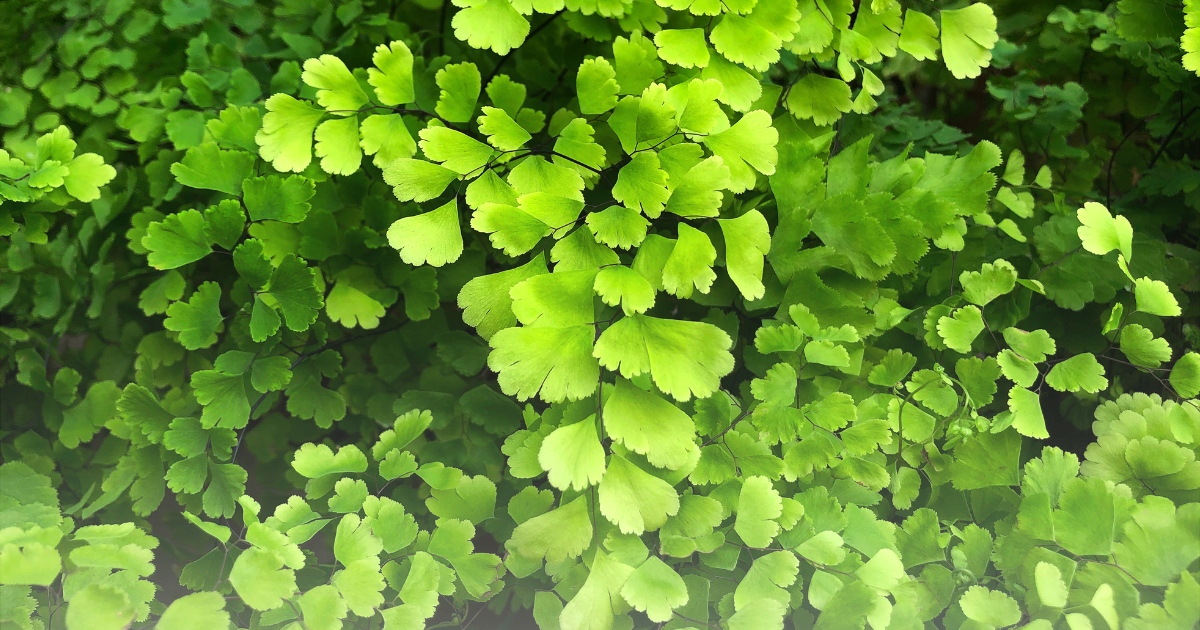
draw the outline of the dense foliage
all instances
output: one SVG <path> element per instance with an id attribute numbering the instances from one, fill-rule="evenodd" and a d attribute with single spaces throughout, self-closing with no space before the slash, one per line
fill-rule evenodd
<path id="1" fill-rule="evenodd" d="M 452 628 L 819 630 L 989 629 L 1187 630 L 1200 627 L 1200 162 L 1200 1 L 1053 2 L 873 0 L 8 0 L 0 33 L 0 630 Z"/>

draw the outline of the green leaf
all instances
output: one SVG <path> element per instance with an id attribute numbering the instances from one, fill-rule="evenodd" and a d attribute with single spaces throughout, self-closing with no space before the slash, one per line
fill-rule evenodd
<path id="1" fill-rule="evenodd" d="M 276 302 L 289 329 L 296 331 L 305 331 L 316 320 L 318 311 L 323 305 L 321 294 L 316 288 L 314 271 L 295 255 L 290 253 L 283 256 L 273 273 L 267 289 L 268 293 Z"/>
<path id="2" fill-rule="evenodd" d="M 1068 589 L 1062 578 L 1060 570 L 1052 564 L 1045 562 L 1038 562 L 1035 571 L 1035 584 L 1039 600 L 1044 605 L 1052 607 L 1063 608 L 1067 603 Z"/>
<path id="3" fill-rule="evenodd" d="M 305 477 L 313 479 L 335 474 L 358 473 L 365 471 L 367 467 L 367 461 L 365 456 L 355 445 L 347 445 L 340 448 L 336 455 L 329 447 L 323 444 L 306 443 L 296 451 L 292 465 L 296 472 Z"/>
<path id="4" fill-rule="evenodd" d="M 720 157 L 730 173 L 729 190 L 734 193 L 740 193 L 754 187 L 756 177 L 755 171 L 768 176 L 775 173 L 775 165 L 778 159 L 776 148 L 778 133 L 771 124 L 771 116 L 764 110 L 755 110 L 744 115 L 731 127 L 723 132 L 706 136 L 702 141 L 714 154 Z"/>
<path id="5" fill-rule="evenodd" d="M 488 358 L 488 367 L 499 374 L 498 380 L 503 392 L 523 400 L 538 396 L 549 403 L 585 398 L 595 391 L 599 377 L 599 364 L 592 356 L 594 333 L 591 325 L 558 328 L 538 327 L 506 328 L 495 333 L 490 340 L 493 351 Z"/>
<path id="6" fill-rule="evenodd" d="M 219 308 L 221 289 L 216 282 L 205 282 L 198 287 L 188 302 L 175 302 L 167 308 L 167 317 L 163 324 L 166 329 L 179 333 L 179 343 L 190 351 L 209 346 L 216 342 L 215 334 L 223 320 Z"/>
<path id="7" fill-rule="evenodd" d="M 367 81 L 372 86 L 379 101 L 386 105 L 393 106 L 411 103 L 415 97 L 413 78 L 413 56 L 406 44 L 402 41 L 393 41 L 387 44 L 381 44 L 376 47 L 372 57 L 375 68 L 367 68 Z"/>
<path id="8" fill-rule="evenodd" d="M 621 588 L 621 595 L 634 609 L 645 613 L 652 622 L 665 622 L 673 618 L 673 609 L 681 607 L 688 602 L 688 591 L 682 578 L 658 557 L 651 557 L 630 574 Z"/>
<path id="9" fill-rule="evenodd" d="M 538 458 L 540 464 L 548 473 L 548 479 L 553 486 L 561 490 L 572 488 L 576 490 L 583 490 L 600 482 L 605 473 L 604 452 L 597 434 L 595 416 L 591 415 L 579 422 L 559 427 L 544 438 Z"/>
<path id="10" fill-rule="evenodd" d="M 974 306 L 968 306 L 955 310 L 952 316 L 941 317 L 938 321 L 937 328 L 939 335 L 949 348 L 963 354 L 970 354 L 972 342 L 985 327 L 981 311 Z"/>
<path id="11" fill-rule="evenodd" d="M 1009 263 L 1002 258 L 992 263 L 984 263 L 980 272 L 963 272 L 960 277 L 964 297 L 971 303 L 982 307 L 998 297 L 1012 291 L 1015 286 L 1017 275 L 1016 269 Z"/>
<path id="12" fill-rule="evenodd" d="M 676 406 L 652 393 L 641 389 L 624 379 L 618 379 L 615 390 L 605 402 L 603 410 L 604 425 L 608 435 L 631 451 L 644 455 L 653 466 L 675 470 L 687 463 L 695 449 L 694 441 L 695 427 L 690 417 Z M 543 442 L 544 453 L 550 438 Z"/>
<path id="13" fill-rule="evenodd" d="M 481 79 L 479 71 L 475 64 L 468 62 L 447 65 L 438 71 L 435 78 L 440 94 L 435 109 L 438 116 L 452 123 L 467 123 L 473 118 L 477 100 L 481 90 Z"/>
<path id="14" fill-rule="evenodd" d="M 1132 259 L 1132 244 L 1133 230 L 1127 219 L 1119 214 L 1115 219 L 1104 205 L 1094 202 L 1088 202 L 1076 212 L 1081 225 L 1077 231 L 1084 249 L 1096 255 L 1103 255 L 1118 249 L 1127 261 Z"/>
<path id="15" fill-rule="evenodd" d="M 941 11 L 941 43 L 943 56 L 946 66 L 957 79 L 972 78 L 979 76 L 982 68 L 989 65 L 992 57 L 991 50 L 998 40 L 996 32 L 997 21 L 991 8 L 985 4 L 975 3 L 961 9 Z"/>
<path id="16" fill-rule="evenodd" d="M 990 590 L 981 586 L 969 587 L 959 600 L 959 604 L 964 614 L 967 618 L 992 627 L 1002 627 L 1016 624 L 1021 618 L 1021 612 L 1017 602 L 1002 592 Z"/>
<path id="17" fill-rule="evenodd" d="M 1195 398 L 1200 391 L 1200 355 L 1195 352 L 1188 352 L 1178 359 L 1170 372 L 1169 381 L 1178 394 L 1185 398 Z"/>
<path id="18" fill-rule="evenodd" d="M 619 265 L 602 268 L 595 276 L 594 291 L 607 305 L 614 306 L 620 304 L 626 315 L 644 312 L 655 304 L 656 291 L 642 275 L 629 267 Z"/>
<path id="19" fill-rule="evenodd" d="M 399 159 L 411 158 L 417 152 L 417 145 L 402 116 L 395 114 L 389 115 L 372 115 L 363 120 L 360 129 L 360 147 L 365 154 L 374 156 L 373 163 L 381 169 L 385 169 Z"/>
<path id="20" fill-rule="evenodd" d="M 903 25 L 898 43 L 898 48 L 908 53 L 918 60 L 934 60 L 939 46 L 938 38 L 939 30 L 933 19 L 923 13 L 907 8 L 905 12 Z"/>
<path id="21" fill-rule="evenodd" d="M 368 102 L 368 98 L 353 75 L 340 59 L 332 55 L 327 54 L 304 61 L 302 79 L 305 83 L 317 89 L 316 96 L 318 103 L 332 113 L 341 116 L 349 116 Z"/>
<path id="22" fill-rule="evenodd" d="M 529 22 L 516 10 L 508 0 L 471 0 L 464 9 L 455 14 L 451 24 L 455 30 L 455 37 L 478 49 L 490 49 L 498 55 L 506 55 L 523 43 L 530 30 Z"/>
<path id="23" fill-rule="evenodd" d="M 709 53 L 705 38 L 705 30 L 698 28 L 692 29 L 669 29 L 660 31 L 654 35 L 654 41 L 658 49 L 659 57 L 671 64 L 686 68 L 698 67 L 702 68 L 708 65 L 709 59 Z"/>
<path id="24" fill-rule="evenodd" d="M 730 171 L 719 156 L 712 156 L 692 166 L 673 189 L 666 205 L 666 210 L 686 218 L 712 217 L 717 215 L 724 196 L 720 191 L 731 186 Z"/>
<path id="25" fill-rule="evenodd" d="M 1073 392 L 1082 390 L 1094 394 L 1108 388 L 1108 380 L 1104 377 L 1105 371 L 1103 367 L 1091 353 L 1082 353 L 1055 365 L 1046 376 L 1046 383 L 1058 391 L 1068 391 Z"/>
<path id="26" fill-rule="evenodd" d="M 232 250 L 240 239 L 245 229 L 246 217 L 239 202 L 235 200 L 225 200 L 214 206 L 209 207 L 205 212 L 205 230 L 210 240 L 226 250 Z"/>
<path id="27" fill-rule="evenodd" d="M 401 259 L 406 263 L 412 265 L 428 264 L 437 268 L 459 259 L 463 250 L 463 241 L 458 219 L 457 199 L 453 199 L 439 208 L 427 213 L 397 220 L 388 230 L 387 234 L 390 245 L 399 251 Z"/>
<path id="28" fill-rule="evenodd" d="M 772 540 L 780 533 L 780 526 L 776 521 L 782 514 L 782 502 L 779 495 L 765 476 L 750 476 L 743 482 L 737 505 L 737 517 L 733 528 L 749 547 L 764 548 L 770 545 Z"/>
<path id="29" fill-rule="evenodd" d="M 209 460 L 210 483 L 203 496 L 203 507 L 205 514 L 211 518 L 230 517 L 235 513 L 237 504 L 235 500 L 245 494 L 245 485 L 247 478 L 247 472 L 242 468 L 234 464 L 218 464 Z"/>
<path id="30" fill-rule="evenodd" d="M 660 215 L 670 195 L 667 189 L 667 173 L 660 168 L 659 154 L 651 151 L 636 153 L 620 171 L 612 190 L 613 198 L 629 209 L 638 211 L 653 219 Z"/>
<path id="31" fill-rule="evenodd" d="M 341 620 L 345 618 L 349 609 L 335 586 L 325 584 L 316 587 L 303 594 L 298 601 L 304 622 L 304 627 L 314 630 L 338 630 L 342 625 Z"/>
<path id="32" fill-rule="evenodd" d="M 262 129 L 256 133 L 255 140 L 260 147 L 260 154 L 263 159 L 272 163 L 275 169 L 282 172 L 301 172 L 311 163 L 312 151 L 313 133 L 318 123 L 324 115 L 324 111 L 286 94 L 275 94 L 265 101 L 268 113 L 264 116 Z"/>
<path id="33" fill-rule="evenodd" d="M 777 601 L 782 604 L 790 603 L 790 595 L 785 589 L 795 584 L 799 568 L 799 561 L 795 554 L 789 551 L 777 551 L 757 558 L 738 585 L 734 593 L 734 608 L 739 611 L 755 605 L 760 601 L 766 599 Z"/>
<path id="34" fill-rule="evenodd" d="M 126 591 L 116 586 L 100 583 L 92 583 L 75 594 L 70 601 L 66 614 L 66 625 L 69 630 L 93 629 L 98 630 L 120 630 L 129 626 L 135 619 L 135 609 Z"/>
<path id="35" fill-rule="evenodd" d="M 1182 312 L 1177 301 L 1165 283 L 1147 278 L 1141 278 L 1135 281 L 1135 296 L 1138 311 L 1164 317 L 1172 317 L 1179 316 Z"/>
<path id="36" fill-rule="evenodd" d="M 609 62 L 601 57 L 586 60 L 580 65 L 576 79 L 576 86 L 580 112 L 586 116 L 592 116 L 602 114 L 612 109 L 617 103 L 617 96 L 619 88 L 615 79 L 616 73 Z"/>
<path id="37" fill-rule="evenodd" d="M 674 516 L 679 510 L 679 497 L 672 487 L 665 481 L 646 472 L 619 455 L 613 453 L 599 486 L 599 506 L 601 514 L 620 529 L 622 533 L 640 535 L 645 531 L 659 529 L 666 521 L 668 516 Z"/>
<path id="38" fill-rule="evenodd" d="M 751 210 L 736 219 L 718 220 L 725 240 L 725 254 L 727 270 L 731 279 L 739 289 L 746 300 L 757 300 L 765 296 L 765 288 L 762 279 L 764 257 L 770 252 L 771 242 L 768 223 L 758 210 Z"/>
<path id="39" fill-rule="evenodd" d="M 1063 493 L 1059 501 L 1059 508 L 1053 512 L 1055 540 L 1066 550 L 1079 555 L 1104 555 L 1112 552 L 1116 514 L 1116 498 L 1103 480 L 1096 478 L 1074 478 L 1065 484 Z"/>
<path id="40" fill-rule="evenodd" d="M 1026 332 L 1015 327 L 1005 328 L 1002 334 L 1005 340 L 1016 354 L 1033 363 L 1040 363 L 1046 360 L 1047 355 L 1056 354 L 1056 343 L 1045 330 L 1040 329 L 1030 332 Z"/>
<path id="41" fill-rule="evenodd" d="M 742 64 L 753 70 L 765 71 L 774 63 L 779 60 L 779 49 L 783 43 L 778 35 L 751 19 L 731 13 L 726 13 L 717 26 L 712 29 L 709 39 L 716 51 L 730 61 Z"/>
<path id="42" fill-rule="evenodd" d="M 1123 327 L 1120 338 L 1120 349 L 1134 365 L 1152 368 L 1157 367 L 1162 363 L 1170 360 L 1172 351 L 1167 341 L 1162 338 L 1156 338 L 1151 331 L 1138 324 L 1131 324 Z"/>
<path id="43" fill-rule="evenodd" d="M 443 127 L 428 127 L 418 132 L 421 139 L 419 145 L 427 158 L 434 161 L 441 162 L 444 167 L 461 175 L 473 174 L 487 164 L 493 153 L 493 148 L 460 132 Z M 432 183 L 422 183 L 420 190 L 432 190 Z M 419 174 L 428 180 L 433 176 L 427 171 Z M 393 178 L 401 176 L 401 172 L 394 172 Z M 440 181 L 442 177 L 438 176 L 436 181 Z"/>
<path id="44" fill-rule="evenodd" d="M 168 606 L 159 619 L 158 625 L 164 628 L 177 628 L 181 630 L 206 630 L 227 627 L 230 622 L 230 615 L 225 610 L 225 601 L 219 592 L 209 591 L 195 593 L 178 598 Z"/>
<path id="45" fill-rule="evenodd" d="M 29 543 L 20 548 L 12 544 L 6 544 L 0 551 L 0 570 L 3 574 L 5 585 L 32 585 L 47 586 L 56 580 L 62 568 L 62 560 L 57 551 L 53 548 L 40 543 Z"/>
<path id="46" fill-rule="evenodd" d="M 350 175 L 357 171 L 361 163 L 362 153 L 358 132 L 359 131 L 357 117 L 326 120 L 315 129 L 315 152 L 317 157 L 321 158 L 320 166 L 325 172 L 337 175 Z"/>
<path id="47" fill-rule="evenodd" d="M 530 277 L 548 272 L 544 257 L 539 254 L 522 266 L 493 274 L 476 276 L 464 285 L 458 296 L 458 305 L 463 311 L 463 321 L 473 327 L 482 337 L 489 340 L 499 331 L 517 324 L 517 319 L 512 310 L 512 300 L 509 293 L 512 287 Z"/>
<path id="48" fill-rule="evenodd" d="M 189 149 L 181 161 L 171 166 L 171 171 L 180 183 L 189 187 L 214 190 L 237 196 L 241 194 L 243 181 L 252 175 L 255 161 L 254 155 L 243 151 L 221 150 L 215 142 L 208 142 Z"/>
<path id="49" fill-rule="evenodd" d="M 411 201 L 424 202 L 437 198 L 444 192 L 448 185 L 459 176 L 456 172 L 443 166 L 420 160 L 401 158 L 394 161 L 384 169 L 384 181 L 392 186 L 396 197 L 401 201 Z"/>
<path id="50" fill-rule="evenodd" d="M 807 540 L 796 548 L 796 553 L 812 562 L 825 565 L 835 565 L 840 564 L 847 554 L 843 547 L 844 541 L 840 535 L 832 531 L 822 531 Z"/>
<path id="51" fill-rule="evenodd" d="M 789 88 L 785 104 L 786 108 L 798 119 L 811 119 L 815 125 L 828 125 L 840 119 L 842 114 L 850 111 L 852 107 L 851 91 L 848 85 L 839 79 L 808 73 Z"/>
<path id="52" fill-rule="evenodd" d="M 708 293 L 717 275 L 712 271 L 712 266 L 716 259 L 716 251 L 709 238 L 706 234 L 684 223 L 680 223 L 678 230 L 679 237 L 663 268 L 662 283 L 665 290 L 682 298 L 690 297 L 694 288 L 703 293 Z"/>
<path id="53" fill-rule="evenodd" d="M 1037 439 L 1045 439 L 1049 437 L 1038 394 L 1022 388 L 1015 387 L 1009 391 L 1009 409 L 1013 415 L 1012 427 L 1022 434 Z"/>
<path id="54" fill-rule="evenodd" d="M 242 185 L 245 205 L 251 221 L 274 220 L 286 223 L 298 223 L 304 220 L 311 208 L 309 201 L 315 193 L 314 181 L 299 175 L 295 175 L 285 178 L 273 176 L 247 178 Z"/>
<path id="55" fill-rule="evenodd" d="M 953 461 L 950 467 L 951 479 L 955 488 L 959 490 L 968 490 L 1003 485 L 1018 485 L 1020 480 L 1020 467 L 1019 463 L 1022 439 L 1018 432 L 1006 430 L 996 434 L 981 431 L 955 448 Z M 907 565 L 907 554 L 903 554 Z"/>
<path id="56" fill-rule="evenodd" d="M 211 241 L 205 229 L 204 216 L 198 211 L 193 209 L 169 215 L 160 222 L 150 223 L 146 229 L 146 234 L 141 240 L 142 245 L 148 252 L 148 263 L 156 269 L 174 269 L 201 259 L 212 252 Z"/>
<path id="57" fill-rule="evenodd" d="M 111 166 L 105 163 L 101 156 L 94 153 L 85 153 L 74 157 L 71 161 L 67 163 L 68 173 L 64 178 L 63 184 L 67 193 L 81 202 L 93 202 L 101 197 L 100 189 L 114 179 L 117 171 Z"/>
<path id="58" fill-rule="evenodd" d="M 706 398 L 719 388 L 720 378 L 732 370 L 734 361 L 728 351 L 732 341 L 726 333 L 715 326 L 705 323 L 661 319 L 640 315 L 631 315 L 622 319 L 604 331 L 596 342 L 594 355 L 606 369 L 619 372 L 625 379 L 649 372 L 660 390 L 683 403 L 693 397 Z"/>
<path id="59" fill-rule="evenodd" d="M 555 509 L 522 522 L 514 531 L 510 543 L 512 549 L 524 556 L 537 559 L 544 557 L 547 562 L 557 563 L 569 558 L 578 557 L 591 543 L 593 532 L 592 525 L 589 515 L 589 505 L 586 496 L 580 496 L 570 502 Z"/>
<path id="60" fill-rule="evenodd" d="M 482 108 L 483 115 L 478 118 L 479 131 L 487 136 L 488 143 L 502 151 L 512 151 L 518 149 L 532 138 L 529 132 L 519 125 L 511 116 L 501 109 L 486 106 Z"/>

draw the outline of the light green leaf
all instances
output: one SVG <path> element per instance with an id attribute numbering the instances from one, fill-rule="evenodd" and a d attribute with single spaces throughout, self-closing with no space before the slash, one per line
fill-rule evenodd
<path id="1" fill-rule="evenodd" d="M 752 547 L 766 548 L 780 531 L 780 526 L 776 521 L 782 514 L 782 502 L 778 493 L 766 477 L 754 476 L 746 478 L 743 483 L 737 505 L 737 514 L 734 529 L 746 544 Z"/>
<path id="2" fill-rule="evenodd" d="M 1135 281 L 1135 294 L 1138 311 L 1164 317 L 1172 317 L 1179 316 L 1182 312 L 1177 301 L 1166 284 L 1162 282 L 1148 278 L 1140 278 Z"/>
<path id="3" fill-rule="evenodd" d="M 186 595 L 177 599 L 168 606 L 159 619 L 157 627 L 167 630 L 208 630 L 227 627 L 230 623 L 230 615 L 225 610 L 225 599 L 219 592 L 208 591 Z"/>
<path id="4" fill-rule="evenodd" d="M 142 237 L 141 244 L 148 252 L 148 263 L 157 269 L 174 269 L 201 259 L 212 252 L 211 241 L 205 230 L 204 216 L 197 210 L 192 209 L 169 215 L 159 222 L 150 223 L 146 229 L 146 235 Z"/>
<path id="5" fill-rule="evenodd" d="M 1049 437 L 1038 394 L 1023 388 L 1015 387 L 1009 391 L 1009 409 L 1013 415 L 1012 427 L 1022 434 L 1037 439 L 1045 439 Z"/>
<path id="6" fill-rule="evenodd" d="M 757 300 L 765 296 L 765 287 L 762 282 L 763 263 L 765 255 L 770 251 L 771 239 L 766 218 L 757 210 L 751 210 L 738 218 L 718 220 L 725 240 L 726 267 L 730 277 L 739 289 L 746 300 Z"/>
<path id="7" fill-rule="evenodd" d="M 435 80 L 440 92 L 435 111 L 442 118 L 453 123 L 467 123 L 473 118 L 477 100 L 481 90 L 481 77 L 478 69 L 474 63 L 464 62 L 456 64 L 450 64 L 437 71 Z"/>
<path id="8" fill-rule="evenodd" d="M 458 260 L 463 250 L 463 241 L 458 214 L 457 197 L 435 210 L 423 214 L 397 220 L 388 230 L 387 234 L 390 246 L 399 251 L 401 259 L 408 264 L 417 266 L 427 264 L 436 267 Z"/>
<path id="9" fill-rule="evenodd" d="M 591 542 L 593 532 L 589 512 L 589 505 L 586 496 L 580 496 L 571 502 L 538 516 L 528 519 L 516 527 L 510 540 L 511 547 L 523 556 L 539 559 L 543 557 L 549 562 L 554 563 L 579 556 Z"/>
<path id="10" fill-rule="evenodd" d="M 597 435 L 595 416 L 591 415 L 582 421 L 559 427 L 544 438 L 538 457 L 540 465 L 548 472 L 548 479 L 553 486 L 561 490 L 570 488 L 581 490 L 600 482 L 605 473 L 604 452 Z"/>
<path id="11" fill-rule="evenodd" d="M 1092 353 L 1082 353 L 1054 365 L 1046 377 L 1046 383 L 1058 391 L 1066 391 L 1073 392 L 1082 390 L 1094 394 L 1108 387 L 1108 381 L 1104 376 L 1105 370 Z"/>
<path id="12" fill-rule="evenodd" d="M 504 393 L 524 401 L 536 395 L 548 402 L 582 399 L 595 391 L 599 377 L 599 365 L 592 356 L 594 333 L 592 325 L 561 328 L 538 327 L 534 328 L 519 327 L 500 330 L 493 335 L 490 341 L 493 351 L 488 358 L 488 367 L 499 374 L 498 381 Z"/>
<path id="13" fill-rule="evenodd" d="M 350 175 L 357 171 L 361 163 L 362 156 L 357 118 L 349 118 L 326 120 L 315 129 L 315 155 L 321 159 L 321 169 L 328 173 L 338 175 Z"/>
<path id="14" fill-rule="evenodd" d="M 458 173 L 446 167 L 421 160 L 405 158 L 398 158 L 384 169 L 384 181 L 392 186 L 395 196 L 401 201 L 425 202 L 436 198 L 442 194 L 448 185 L 458 177 Z"/>
<path id="15" fill-rule="evenodd" d="M 1138 324 L 1131 324 L 1123 327 L 1120 338 L 1120 349 L 1132 363 L 1139 366 L 1152 368 L 1157 367 L 1162 363 L 1170 360 L 1172 351 L 1167 341 L 1162 338 L 1156 338 L 1151 331 Z"/>
<path id="16" fill-rule="evenodd" d="M 178 332 L 180 344 L 190 351 L 209 346 L 216 342 L 215 334 L 223 320 L 219 308 L 221 289 L 216 282 L 206 282 L 197 288 L 188 302 L 175 302 L 167 308 L 167 317 L 163 324 L 166 329 Z"/>
<path id="17" fill-rule="evenodd" d="M 708 293 L 716 276 L 711 267 L 716 259 L 716 251 L 708 235 L 684 223 L 680 223 L 678 229 L 679 237 L 663 268 L 662 283 L 665 290 L 682 298 L 691 297 L 694 288 L 703 293 Z"/>
<path id="18" fill-rule="evenodd" d="M 1115 219 L 1104 205 L 1094 202 L 1087 202 L 1077 212 L 1078 219 L 1083 224 L 1076 230 L 1085 250 L 1097 255 L 1103 255 L 1115 249 L 1120 251 L 1127 261 L 1132 259 L 1132 244 L 1133 230 L 1127 219 L 1119 214 Z"/>
<path id="19" fill-rule="evenodd" d="M 1002 258 L 992 263 L 984 263 L 980 272 L 963 272 L 960 277 L 964 296 L 971 303 L 982 307 L 998 297 L 1012 291 L 1015 286 L 1017 278 L 1016 268 Z"/>
<path id="20" fill-rule="evenodd" d="M 830 124 L 840 119 L 842 114 L 851 111 L 852 105 L 850 88 L 845 82 L 839 79 L 808 73 L 789 88 L 785 104 L 786 108 L 798 119 L 812 119 L 813 123 L 820 126 Z"/>
<path id="21" fill-rule="evenodd" d="M 479 131 L 487 136 L 488 143 L 502 151 L 512 151 L 518 149 L 532 138 L 529 132 L 522 127 L 510 116 L 501 109 L 486 106 L 482 108 L 483 115 L 478 118 Z"/>
<path id="22" fill-rule="evenodd" d="M 971 586 L 960 598 L 959 603 L 964 615 L 970 619 L 992 627 L 1003 627 L 1012 625 L 1021 620 L 1021 612 L 1017 602 L 1003 592 L 993 591 L 981 586 Z"/>
<path id="23" fill-rule="evenodd" d="M 1185 398 L 1195 398 L 1200 391 L 1200 355 L 1195 352 L 1188 352 L 1177 360 L 1170 373 L 1169 382 L 1179 395 Z"/>
<path id="24" fill-rule="evenodd" d="M 327 110 L 335 115 L 349 117 L 370 100 L 350 71 L 338 57 L 326 54 L 316 58 L 306 59 L 301 79 L 307 84 L 317 89 L 316 96 L 318 103 Z"/>
<path id="25" fill-rule="evenodd" d="M 898 43 L 898 48 L 908 53 L 918 60 L 934 60 L 939 46 L 938 38 L 939 30 L 933 19 L 923 13 L 907 8 L 905 12 L 903 25 Z"/>
<path id="26" fill-rule="evenodd" d="M 667 173 L 660 168 L 659 155 L 651 150 L 635 154 L 632 158 L 620 171 L 612 190 L 613 198 L 627 208 L 639 211 L 653 219 L 660 215 L 670 195 L 666 187 Z"/>
<path id="27" fill-rule="evenodd" d="M 771 124 L 771 117 L 765 110 L 754 110 L 744 115 L 730 128 L 719 133 L 706 136 L 702 141 L 714 154 L 720 157 L 730 173 L 729 190 L 734 193 L 740 193 L 754 187 L 756 178 L 755 171 L 768 176 L 775 173 L 775 165 L 778 159 L 776 147 L 778 140 L 778 133 Z"/>
<path id="28" fill-rule="evenodd" d="M 580 112 L 586 116 L 592 116 L 602 114 L 612 109 L 617 103 L 618 85 L 615 79 L 616 73 L 609 62 L 601 57 L 586 60 L 580 65 L 576 79 L 576 86 Z"/>
<path id="29" fill-rule="evenodd" d="M 681 607 L 688 602 L 688 591 L 682 578 L 658 557 L 651 557 L 637 568 L 626 580 L 620 591 L 622 596 L 633 608 L 646 614 L 650 621 L 659 623 L 669 621 L 673 616 L 673 609 Z"/>
<path id="30" fill-rule="evenodd" d="M 940 336 L 949 348 L 963 354 L 970 354 L 972 342 L 985 327 L 981 311 L 974 306 L 968 306 L 955 310 L 952 316 L 944 316 L 938 320 L 937 329 Z"/>
<path id="31" fill-rule="evenodd" d="M 695 449 L 695 427 L 690 417 L 676 406 L 652 393 L 641 389 L 624 379 L 618 379 L 615 390 L 605 402 L 603 410 L 604 425 L 608 435 L 632 451 L 644 455 L 653 466 L 675 470 L 687 463 Z M 542 444 L 544 454 L 550 438 Z"/>
<path id="32" fill-rule="evenodd" d="M 268 113 L 264 116 L 262 129 L 256 133 L 255 140 L 261 148 L 259 153 L 263 159 L 272 163 L 276 170 L 283 172 L 299 172 L 304 170 L 311 161 L 313 133 L 318 123 L 324 115 L 324 111 L 286 94 L 275 94 L 265 102 Z"/>
<path id="33" fill-rule="evenodd" d="M 668 29 L 660 31 L 654 35 L 654 41 L 658 49 L 658 54 L 660 58 L 669 63 L 686 68 L 698 67 L 702 68 L 708 65 L 709 53 L 705 38 L 705 30 L 698 28 L 691 29 Z"/>
<path id="34" fill-rule="evenodd" d="M 606 369 L 617 371 L 626 379 L 649 372 L 660 390 L 682 402 L 689 400 L 693 395 L 704 399 L 719 388 L 720 378 L 732 370 L 734 362 L 728 349 L 733 342 L 726 333 L 715 326 L 706 323 L 661 319 L 640 315 L 632 315 L 622 319 L 604 331 L 596 342 L 594 355 Z"/>
<path id="35" fill-rule="evenodd" d="M 371 59 L 376 67 L 367 69 L 368 83 L 374 87 L 375 94 L 382 104 L 394 106 L 412 102 L 415 97 L 413 82 L 413 56 L 406 44 L 402 41 L 393 41 L 387 44 L 378 44 Z"/>
<path id="36" fill-rule="evenodd" d="M 947 69 L 958 79 L 978 77 L 982 68 L 990 65 L 992 48 L 998 40 L 996 32 L 997 21 L 991 8 L 984 3 L 975 3 L 961 9 L 941 11 L 941 40 L 943 56 Z"/>
<path id="37" fill-rule="evenodd" d="M 516 10 L 508 0 L 474 0 L 466 3 L 466 8 L 456 13 L 451 23 L 457 38 L 478 49 L 490 49 L 498 55 L 506 55 L 523 43 L 530 30 L 529 22 Z"/>
<path id="38" fill-rule="evenodd" d="M 619 455 L 613 454 L 599 486 L 599 506 L 601 514 L 626 534 L 641 535 L 644 531 L 657 529 L 666 523 L 667 517 L 675 515 L 679 509 L 679 497 L 673 488 L 665 481 L 646 472 Z"/>

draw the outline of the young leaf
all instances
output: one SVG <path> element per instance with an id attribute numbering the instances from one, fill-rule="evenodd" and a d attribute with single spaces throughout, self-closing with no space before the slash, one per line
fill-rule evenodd
<path id="1" fill-rule="evenodd" d="M 463 252 L 463 240 L 458 218 L 457 197 L 435 210 L 416 216 L 399 219 L 388 229 L 387 235 L 390 246 L 399 251 L 401 259 L 407 264 L 419 266 L 425 264 L 438 267 L 457 260 Z"/>

